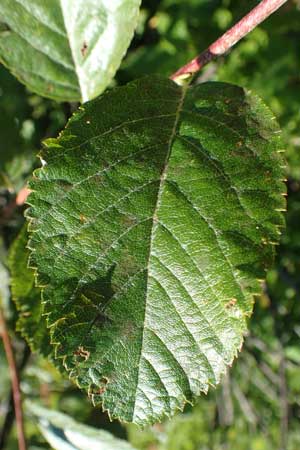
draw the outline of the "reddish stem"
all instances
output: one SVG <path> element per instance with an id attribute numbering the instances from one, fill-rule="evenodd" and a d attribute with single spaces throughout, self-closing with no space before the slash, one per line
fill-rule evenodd
<path id="1" fill-rule="evenodd" d="M 263 0 L 243 18 L 216 41 L 207 49 L 197 57 L 174 73 L 170 78 L 175 81 L 184 75 L 189 75 L 198 71 L 209 62 L 215 58 L 224 54 L 229 50 L 239 41 L 284 4 L 288 0 Z"/>
<path id="2" fill-rule="evenodd" d="M 18 442 L 19 446 L 19 450 L 26 450 L 26 446 L 23 416 L 21 395 L 17 370 L 13 351 L 10 338 L 7 330 L 5 320 L 2 312 L 0 307 L 0 333 L 2 337 L 4 347 L 10 372 L 14 403 L 15 413 L 17 428 Z"/>
<path id="3" fill-rule="evenodd" d="M 17 206 L 21 206 L 26 202 L 27 198 L 30 193 L 30 190 L 26 187 L 25 187 L 21 189 L 17 195 L 16 200 L 16 204 Z"/>

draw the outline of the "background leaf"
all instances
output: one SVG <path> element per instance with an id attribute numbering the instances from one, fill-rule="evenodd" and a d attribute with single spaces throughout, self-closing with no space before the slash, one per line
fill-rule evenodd
<path id="1" fill-rule="evenodd" d="M 11 201 L 16 193 L 25 186 L 27 178 L 31 175 L 34 167 L 37 163 L 36 155 L 40 146 L 40 141 L 51 135 L 56 135 L 65 124 L 70 114 L 70 106 L 65 104 L 59 104 L 53 101 L 36 96 L 27 92 L 25 88 L 2 66 L 0 66 L 0 133 L 1 137 L 0 144 L 0 216 L 2 216 L 1 208 Z M 3 217 L 0 217 L 1 225 L 3 222 Z M 23 223 L 23 220 L 17 222 Z"/>
<path id="2" fill-rule="evenodd" d="M 1 134 L 0 151 L 0 191 L 5 188 L 10 190 L 19 189 L 23 186 L 25 176 L 29 174 L 32 167 L 33 154 L 32 147 L 32 135 L 33 121 L 29 120 L 30 114 L 30 107 L 28 104 L 24 89 L 3 67 L 0 67 L 0 92 L 1 96 L 0 111 L 0 130 Z M 27 136 L 24 132 L 27 125 Z"/>
<path id="3" fill-rule="evenodd" d="M 118 89 L 86 105 L 71 120 L 67 128 L 57 140 L 48 140 L 42 155 L 44 166 L 36 174 L 31 184 L 30 204 L 32 264 L 38 268 L 39 284 L 44 286 L 45 307 L 58 357 L 63 357 L 66 368 L 81 387 L 86 388 L 95 403 L 102 402 L 112 417 L 141 424 L 152 423 L 174 412 L 216 383 L 241 346 L 247 318 L 252 312 L 253 295 L 260 292 L 260 282 L 273 258 L 272 244 L 277 242 L 283 222 L 281 211 L 285 209 L 282 163 L 279 153 L 281 149 L 277 123 L 260 100 L 235 86 L 221 83 L 208 83 L 188 88 L 179 87 L 169 80 L 158 77 L 148 77 Z"/>
<path id="4" fill-rule="evenodd" d="M 78 101 L 84 101 L 93 98 L 102 92 L 111 81 L 132 38 L 137 19 L 140 4 L 140 0 L 53 0 L 49 2 L 38 0 L 1 0 L 0 23 L 0 60 L 29 88 L 38 94 L 59 100 Z"/>
<path id="5" fill-rule="evenodd" d="M 0 239 L 0 305 L 6 309 L 7 309 L 7 305 L 9 300 L 10 295 L 9 290 L 9 275 L 8 270 L 4 263 L 5 261 L 5 252 L 3 244 L 2 239 Z"/>
<path id="6" fill-rule="evenodd" d="M 55 450 L 135 450 L 132 446 L 124 441 L 116 438 L 108 432 L 80 424 L 68 416 L 57 411 L 46 409 L 32 403 L 26 402 L 27 410 L 39 420 L 39 426 L 45 438 Z"/>
<path id="7" fill-rule="evenodd" d="M 51 352 L 49 329 L 47 329 L 46 318 L 42 315 L 43 309 L 41 298 L 41 290 L 35 286 L 34 271 L 28 268 L 28 263 L 29 251 L 26 247 L 28 241 L 27 224 L 25 224 L 18 236 L 15 240 L 10 249 L 9 259 L 8 263 L 11 276 L 11 285 L 12 297 L 16 305 L 19 314 L 16 328 L 27 341 L 32 351 L 38 351 L 45 356 L 48 356 Z"/>

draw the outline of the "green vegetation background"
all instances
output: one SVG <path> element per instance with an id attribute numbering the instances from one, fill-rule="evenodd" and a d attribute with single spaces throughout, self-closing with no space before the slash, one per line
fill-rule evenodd
<path id="1" fill-rule="evenodd" d="M 242 354 L 219 388 L 200 398 L 195 408 L 187 407 L 185 412 L 168 422 L 142 431 L 133 426 L 123 427 L 117 422 L 111 424 L 102 412 L 92 408 L 85 396 L 47 362 L 34 355 L 30 357 L 22 376 L 21 389 L 27 398 L 40 401 L 44 406 L 57 409 L 70 415 L 79 421 L 100 428 L 105 428 L 119 437 L 128 438 L 137 449 L 146 450 L 275 450 L 298 450 L 300 446 L 300 191 L 300 2 L 290 0 L 282 9 L 249 35 L 227 56 L 208 66 L 200 75 L 200 82 L 209 79 L 227 81 L 242 85 L 259 94 L 276 114 L 283 129 L 283 143 L 286 150 L 288 194 L 287 228 L 277 255 L 276 265 L 269 273 L 264 295 L 257 302 L 254 315 L 249 324 L 249 331 Z M 5 305 L 12 333 L 16 319 L 16 314 L 10 298 L 8 272 L 6 266 L 7 250 L 23 223 L 23 212 L 20 207 L 12 216 L 6 215 L 7 208 L 37 163 L 36 156 L 42 139 L 56 135 L 63 127 L 76 105 L 59 104 L 32 94 L 16 81 L 4 68 L 0 66 L 0 293 Z M 242 0 L 144 0 L 136 35 L 114 83 L 123 84 L 136 77 L 155 72 L 168 75 L 193 57 L 254 6 L 258 2 Z M 0 430 L 3 425 L 9 397 L 9 378 L 3 349 L 0 343 Z M 29 450 L 50 448 L 29 416 L 26 420 L 26 431 L 29 438 Z M 26 351 L 22 339 L 15 334 L 15 344 L 20 365 Z M 10 450 L 17 449 L 16 434 L 14 428 L 5 447 Z"/>

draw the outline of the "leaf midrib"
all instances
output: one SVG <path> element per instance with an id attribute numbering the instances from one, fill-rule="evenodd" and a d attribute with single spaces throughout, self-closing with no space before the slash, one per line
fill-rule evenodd
<path id="1" fill-rule="evenodd" d="M 144 338 L 145 324 L 147 316 L 148 292 L 148 285 L 149 279 L 150 263 L 155 235 L 158 225 L 158 219 L 157 214 L 161 204 L 161 200 L 163 195 L 164 187 L 167 176 L 170 158 L 172 150 L 173 143 L 176 136 L 177 129 L 181 113 L 182 112 L 184 103 L 189 86 L 187 85 L 182 87 L 182 91 L 175 114 L 174 126 L 173 127 L 168 144 L 168 148 L 162 172 L 161 172 L 159 188 L 157 196 L 157 200 L 153 214 L 153 219 L 150 240 L 149 252 L 147 264 L 146 268 L 147 276 L 147 282 L 145 304 L 143 326 L 142 324 L 142 329 L 141 348 L 139 358 L 137 375 L 136 390 L 134 401 L 132 416 L 132 421 L 134 421 L 135 415 L 137 396 L 136 394 L 138 389 L 139 384 L 139 380 L 141 368 L 141 362 L 143 354 L 144 344 Z"/>

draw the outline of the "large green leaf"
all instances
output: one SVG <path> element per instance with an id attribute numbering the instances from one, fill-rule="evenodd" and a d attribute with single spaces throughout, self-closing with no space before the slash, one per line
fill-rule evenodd
<path id="1" fill-rule="evenodd" d="M 0 0 L 0 60 L 24 83 L 32 90 L 42 95 L 60 100 L 74 101 L 78 100 L 85 101 L 95 97 L 105 89 L 112 79 L 131 40 L 136 23 L 141 0 Z"/>
<path id="2" fill-rule="evenodd" d="M 26 402 L 26 408 L 38 421 L 40 429 L 45 438 L 50 444 L 53 449 L 58 450 L 135 450 L 130 444 L 123 440 L 117 438 L 106 431 L 97 429 L 89 426 L 83 425 L 70 417 L 57 411 L 46 409 L 33 403 Z"/>
<path id="3" fill-rule="evenodd" d="M 11 285 L 12 297 L 15 302 L 19 315 L 17 325 L 17 329 L 27 341 L 33 351 L 39 350 L 44 356 L 48 356 L 51 352 L 49 332 L 46 325 L 46 319 L 42 316 L 41 289 L 34 286 L 34 273 L 32 269 L 28 268 L 28 261 L 29 251 L 26 247 L 28 239 L 27 227 L 25 224 L 18 236 L 11 246 L 8 263 L 11 275 Z"/>
<path id="4" fill-rule="evenodd" d="M 151 423 L 171 414 L 218 382 L 227 365 L 231 364 L 241 346 L 247 318 L 252 313 L 253 295 L 261 291 L 260 282 L 273 258 L 273 243 L 278 242 L 285 203 L 279 131 L 275 120 L 260 100 L 239 87 L 222 83 L 209 83 L 183 88 L 164 78 L 154 76 L 145 78 L 113 91 L 87 104 L 74 116 L 58 139 L 48 140 L 42 153 L 43 167 L 34 174 L 28 215 L 31 219 L 31 264 L 38 269 L 38 282 L 43 288 L 45 307 L 58 357 L 63 357 L 66 368 L 79 385 L 87 390 L 95 403 L 101 402 L 111 416 L 140 424 Z"/>

